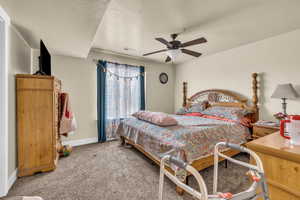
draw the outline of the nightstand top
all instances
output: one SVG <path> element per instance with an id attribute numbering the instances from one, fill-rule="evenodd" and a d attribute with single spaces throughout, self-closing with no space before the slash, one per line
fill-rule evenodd
<path id="1" fill-rule="evenodd" d="M 284 159 L 289 160 L 300 163 L 300 146 L 290 145 L 288 140 L 282 137 L 279 132 L 278 132 L 271 134 L 252 141 L 246 144 L 247 147 L 252 150 L 259 152 L 264 153 L 278 157 L 280 157 Z"/>
<path id="2" fill-rule="evenodd" d="M 277 122 L 271 121 L 261 120 L 259 121 L 255 122 L 257 123 L 251 124 L 254 126 L 267 128 L 278 129 L 279 131 L 280 126 L 279 128 L 279 123 Z"/>

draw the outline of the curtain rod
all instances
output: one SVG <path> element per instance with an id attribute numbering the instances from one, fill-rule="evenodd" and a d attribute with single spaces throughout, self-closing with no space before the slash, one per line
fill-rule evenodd
<path id="1" fill-rule="evenodd" d="M 135 65 L 125 64 L 115 62 L 107 61 L 106 59 L 106 62 L 113 64 L 119 65 L 123 65 L 134 66 L 135 68 Z M 93 62 L 96 64 L 98 64 L 99 59 L 93 59 Z M 141 66 L 141 65 L 140 64 L 140 66 Z"/>

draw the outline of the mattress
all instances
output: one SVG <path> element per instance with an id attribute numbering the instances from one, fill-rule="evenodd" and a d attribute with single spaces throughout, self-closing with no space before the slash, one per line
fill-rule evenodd
<path id="1" fill-rule="evenodd" d="M 215 144 L 222 141 L 226 141 L 237 144 L 244 144 L 250 136 L 250 132 L 248 128 L 236 122 L 231 122 L 222 120 L 191 116 L 171 115 L 173 117 L 178 121 L 178 126 L 162 127 L 135 118 L 131 118 L 123 120 L 118 127 L 117 134 L 124 137 L 138 145 L 142 146 L 144 150 L 152 155 L 159 160 L 163 156 L 167 154 L 175 156 L 189 163 L 202 158 L 213 154 Z"/>

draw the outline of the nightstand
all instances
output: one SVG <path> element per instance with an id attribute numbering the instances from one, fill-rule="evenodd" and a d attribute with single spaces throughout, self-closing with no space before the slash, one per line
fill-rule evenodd
<path id="1" fill-rule="evenodd" d="M 263 123 L 260 121 L 254 124 L 252 124 L 253 126 L 253 133 L 252 135 L 253 139 L 256 139 L 270 134 L 276 132 L 280 130 L 278 129 L 280 129 L 278 125 L 273 124 L 269 123 Z"/>
<path id="2" fill-rule="evenodd" d="M 300 186 L 299 182 L 300 178 L 300 146 L 290 146 L 286 139 L 281 136 L 279 132 L 277 132 L 247 143 L 246 146 L 253 151 L 256 152 L 262 161 L 265 172 L 269 190 L 271 200 L 300 200 Z M 249 162 L 254 163 L 253 158 Z"/>

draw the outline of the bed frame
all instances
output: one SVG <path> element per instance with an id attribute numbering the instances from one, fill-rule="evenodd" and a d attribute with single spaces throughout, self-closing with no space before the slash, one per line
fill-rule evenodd
<path id="1" fill-rule="evenodd" d="M 183 82 L 183 107 L 184 107 L 200 102 L 204 100 L 208 100 L 210 106 L 219 106 L 238 107 L 246 109 L 252 112 L 248 117 L 254 122 L 258 121 L 259 116 L 258 101 L 258 88 L 257 73 L 252 73 L 252 104 L 248 104 L 248 99 L 234 92 L 226 90 L 216 89 L 212 89 L 201 91 L 193 95 L 189 98 L 187 98 L 187 82 Z M 214 159 L 213 155 L 211 155 L 194 161 L 191 165 L 199 171 L 204 169 L 213 165 Z M 156 159 L 153 155 L 145 151 L 143 147 L 124 137 L 121 137 L 122 143 L 129 144 L 131 145 L 141 152 L 155 163 L 160 165 L 160 161 Z M 222 153 L 226 155 L 231 157 L 239 153 L 238 151 L 232 150 L 228 150 Z M 176 192 L 181 195 L 183 194 L 183 190 L 177 186 L 176 188 Z M 174 174 L 174 172 L 171 168 L 167 168 L 168 171 Z M 224 159 L 220 159 L 221 162 Z M 183 181 L 187 182 L 187 179 Z"/>
<path id="2" fill-rule="evenodd" d="M 207 100 L 209 103 L 208 107 L 209 106 L 219 106 L 238 107 L 243 108 L 250 111 L 252 113 L 247 117 L 251 118 L 252 122 L 254 122 L 258 121 L 259 117 L 258 100 L 258 83 L 257 79 L 258 75 L 257 73 L 253 73 L 252 76 L 252 104 L 248 105 L 248 99 L 234 92 L 228 90 L 216 89 L 212 89 L 201 91 L 193 95 L 189 98 L 187 98 L 187 82 L 183 82 L 183 107 L 186 107 L 196 103 L 203 102 L 201 101 Z"/>

